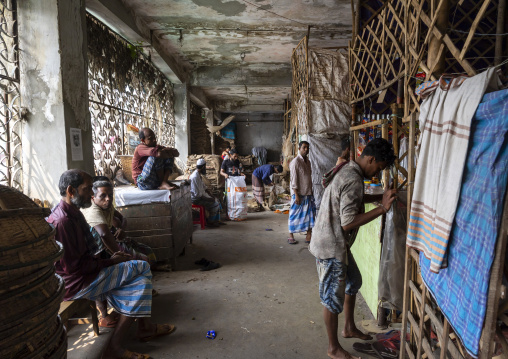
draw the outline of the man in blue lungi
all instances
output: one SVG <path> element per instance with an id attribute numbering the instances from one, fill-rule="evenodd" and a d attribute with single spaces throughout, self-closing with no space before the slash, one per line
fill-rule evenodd
<path id="1" fill-rule="evenodd" d="M 302 232 L 306 232 L 306 243 L 310 244 L 316 213 L 316 208 L 314 200 L 312 185 L 312 173 L 310 161 L 308 158 L 309 148 L 309 144 L 306 140 L 299 143 L 299 154 L 291 162 L 289 166 L 290 170 L 290 178 L 291 204 L 289 214 L 289 233 L 288 244 L 294 244 L 298 243 L 294 238 L 294 233 Z"/>
<path id="2" fill-rule="evenodd" d="M 56 272 L 64 279 L 66 292 L 63 300 L 73 300 L 83 298 L 95 301 L 107 300 L 108 304 L 120 315 L 119 319 L 103 358 L 126 358 L 147 359 L 150 355 L 134 353 L 124 349 L 121 342 L 131 324 L 137 319 L 138 323 L 138 329 L 137 336 L 140 341 L 148 341 L 156 337 L 169 334 L 175 331 L 175 326 L 167 324 L 160 325 L 151 323 L 152 287 L 150 265 L 145 261 L 135 260 L 128 254 L 119 251 L 115 253 L 109 259 L 102 259 L 93 255 L 97 243 L 93 238 L 90 228 L 80 209 L 90 207 L 93 193 L 91 176 L 80 170 L 69 170 L 63 173 L 59 181 L 59 190 L 62 197 L 60 202 L 53 210 L 47 220 L 56 230 L 55 239 L 62 244 L 64 251 L 63 257 L 55 263 Z"/>

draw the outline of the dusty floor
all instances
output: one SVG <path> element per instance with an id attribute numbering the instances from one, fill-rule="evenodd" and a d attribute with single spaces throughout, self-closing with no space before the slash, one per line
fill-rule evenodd
<path id="1" fill-rule="evenodd" d="M 295 237 L 301 242 L 295 246 L 287 244 L 287 215 L 265 212 L 249 214 L 246 222 L 231 222 L 217 229 L 194 230 L 194 244 L 188 245 L 185 256 L 179 258 L 177 271 L 168 273 L 156 272 L 154 278 L 154 286 L 161 294 L 153 300 L 153 321 L 176 324 L 177 330 L 174 334 L 146 343 L 136 342 L 134 330 L 125 343 L 129 349 L 149 354 L 154 358 L 207 358 L 211 359 L 228 358 L 326 358 L 327 339 L 322 317 L 322 307 L 319 301 L 317 276 L 314 259 L 307 249 L 302 234 Z M 223 268 L 202 273 L 194 262 L 203 257 L 221 263 Z M 365 319 L 372 319 L 372 315 L 360 297 L 356 312 L 357 323 Z M 69 352 L 69 358 L 94 358 L 96 354 L 85 354 L 83 348 L 75 348 Z M 81 345 L 74 327 L 70 334 L 69 347 Z M 206 332 L 210 330 L 216 330 L 217 336 L 215 340 L 206 339 Z M 346 349 L 350 350 L 356 339 L 342 340 Z M 101 346 L 97 338 L 93 347 Z"/>

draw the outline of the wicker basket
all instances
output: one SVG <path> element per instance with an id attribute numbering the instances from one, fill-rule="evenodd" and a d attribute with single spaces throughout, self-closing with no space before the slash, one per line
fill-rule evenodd
<path id="1" fill-rule="evenodd" d="M 38 207 L 35 203 L 18 191 L 8 187 L 0 186 L 0 306 L 0 358 L 65 358 L 67 345 L 66 333 L 58 316 L 58 312 L 65 290 L 63 279 L 55 274 L 54 263 L 63 255 L 63 247 L 54 239 L 55 231 L 43 218 L 49 214 L 49 210 Z"/>
<path id="2" fill-rule="evenodd" d="M 129 182 L 134 183 L 134 181 L 132 177 L 132 162 L 133 156 L 131 155 L 120 155 L 116 157 L 120 157 L 121 166 L 123 170 L 125 179 L 127 179 Z"/>

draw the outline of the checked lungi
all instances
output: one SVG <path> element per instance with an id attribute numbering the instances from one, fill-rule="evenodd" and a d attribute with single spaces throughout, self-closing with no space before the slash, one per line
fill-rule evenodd
<path id="1" fill-rule="evenodd" d="M 136 180 L 138 188 L 142 190 L 153 190 L 158 189 L 161 183 L 157 175 L 157 171 L 164 171 L 168 169 L 172 169 L 174 163 L 174 159 L 172 158 L 163 159 L 150 156 L 145 163 L 141 174 L 137 178 Z"/>
<path id="2" fill-rule="evenodd" d="M 257 202 L 261 205 L 263 205 L 264 201 L 264 196 L 265 190 L 263 181 L 259 178 L 253 175 L 252 176 L 252 187 L 254 196 Z"/>
<path id="3" fill-rule="evenodd" d="M 301 202 L 298 206 L 295 201 L 295 195 L 293 194 L 291 198 L 291 204 L 289 212 L 289 219 L 288 223 L 289 229 L 289 233 L 295 233 L 308 231 L 308 230 L 313 228 L 315 223 L 316 209 L 313 195 L 300 196 Z"/>
<path id="4" fill-rule="evenodd" d="M 73 300 L 84 298 L 95 301 L 97 300 L 102 301 L 106 300 L 111 307 L 120 314 L 131 317 L 151 317 L 152 291 L 152 275 L 149 264 L 144 261 L 132 260 L 124 262 L 102 269 L 99 273 L 98 277 L 89 285 L 77 293 L 72 299 Z"/>
<path id="5" fill-rule="evenodd" d="M 219 201 L 215 198 L 203 196 L 192 200 L 193 205 L 197 205 L 204 206 L 205 208 L 209 213 L 208 221 L 213 222 L 219 221 L 220 219 L 220 213 L 221 209 L 222 209 Z"/>

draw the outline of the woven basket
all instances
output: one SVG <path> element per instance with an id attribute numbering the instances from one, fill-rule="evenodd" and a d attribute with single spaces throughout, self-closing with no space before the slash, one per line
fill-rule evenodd
<path id="1" fill-rule="evenodd" d="M 123 170 L 124 174 L 124 176 L 129 182 L 134 183 L 134 181 L 132 177 L 132 162 L 133 156 L 131 155 L 120 155 L 116 157 L 120 157 L 121 166 Z"/>
<path id="2" fill-rule="evenodd" d="M 43 218 L 49 214 L 49 210 L 38 207 L 35 203 L 18 191 L 8 187 L 0 186 L 0 338 L 0 358 L 65 358 L 67 345 L 66 334 L 58 315 L 58 311 L 65 291 L 63 279 L 55 274 L 54 263 L 63 255 L 63 246 L 54 240 L 55 232 Z"/>

